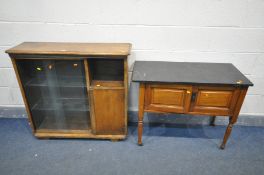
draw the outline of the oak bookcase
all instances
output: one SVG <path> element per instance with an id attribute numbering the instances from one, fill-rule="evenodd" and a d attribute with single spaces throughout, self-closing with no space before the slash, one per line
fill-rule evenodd
<path id="1" fill-rule="evenodd" d="M 39 138 L 95 138 L 116 140 L 125 138 L 127 133 L 127 101 L 128 83 L 127 58 L 130 53 L 131 44 L 127 43 L 63 43 L 25 42 L 17 46 L 6 51 L 11 58 L 16 74 L 28 115 L 29 122 L 32 128 L 34 135 Z"/>

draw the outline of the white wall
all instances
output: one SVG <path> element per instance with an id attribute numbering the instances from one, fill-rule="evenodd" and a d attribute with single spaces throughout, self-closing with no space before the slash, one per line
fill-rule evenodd
<path id="1" fill-rule="evenodd" d="M 249 91 L 242 109 L 242 114 L 251 114 L 264 115 L 264 109 L 264 30 L 264 0 L 66 0 L 0 0 L 0 106 L 24 106 L 12 67 L 11 63 L 4 50 L 23 41 L 57 41 L 80 42 L 129 42 L 133 44 L 133 49 L 130 58 L 130 76 L 134 60 L 190 61 L 195 62 L 231 62 L 241 70 L 255 85 Z M 137 85 L 132 83 L 130 89 L 130 110 L 137 110 Z"/>

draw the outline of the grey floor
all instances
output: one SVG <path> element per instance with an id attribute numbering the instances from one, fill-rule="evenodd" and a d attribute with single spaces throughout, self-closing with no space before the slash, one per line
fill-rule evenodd
<path id="1" fill-rule="evenodd" d="M 234 174 L 257 175 L 264 174 L 264 127 L 235 126 L 225 150 L 218 149 L 221 140 L 225 130 L 224 126 L 211 127 L 206 125 L 171 125 L 167 124 L 151 125 L 146 125 L 143 136 L 144 146 L 137 146 L 137 133 L 136 128 L 133 124 L 129 126 L 129 136 L 125 141 L 115 142 L 111 142 L 107 140 L 97 140 L 63 139 L 39 140 L 33 137 L 27 123 L 27 119 L 10 119 L 0 118 L 0 174 L 3 175 L 46 175 L 61 174 L 66 175 L 79 174 L 92 175 L 96 174 L 101 175 L 107 174 L 111 175 L 138 174 L 143 174 L 147 175 L 162 174 L 211 175 Z"/>

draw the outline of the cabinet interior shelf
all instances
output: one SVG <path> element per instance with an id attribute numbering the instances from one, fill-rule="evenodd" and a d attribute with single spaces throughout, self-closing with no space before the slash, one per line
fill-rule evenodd
<path id="1" fill-rule="evenodd" d="M 42 87 L 78 87 L 86 87 L 86 85 L 83 80 L 83 77 L 79 76 L 62 76 L 58 77 L 51 77 L 48 79 L 45 77 L 35 77 L 27 81 L 24 86 L 29 87 L 33 86 Z"/>
<path id="2" fill-rule="evenodd" d="M 117 87 L 121 88 L 124 87 L 124 82 L 122 81 L 109 81 L 97 80 L 93 80 L 91 83 L 91 87 L 94 88 L 119 88 Z"/>
<path id="3" fill-rule="evenodd" d="M 87 104 L 87 100 L 84 98 L 41 98 L 38 102 L 33 105 L 32 110 L 61 110 L 59 109 L 66 111 L 89 111 L 89 105 Z"/>
<path id="4" fill-rule="evenodd" d="M 58 116 L 61 118 L 55 117 L 53 116 L 55 115 L 47 116 L 46 116 L 38 127 L 37 129 L 40 133 L 40 131 L 45 132 L 53 132 L 51 131 L 58 132 L 68 132 L 71 130 L 82 130 L 89 131 L 91 128 L 90 118 L 86 116 L 86 112 L 85 114 L 84 112 L 82 116 L 80 113 L 76 113 L 75 115 L 71 113 L 65 113 L 64 116 Z M 63 121 L 62 119 L 61 117 L 63 117 Z"/>

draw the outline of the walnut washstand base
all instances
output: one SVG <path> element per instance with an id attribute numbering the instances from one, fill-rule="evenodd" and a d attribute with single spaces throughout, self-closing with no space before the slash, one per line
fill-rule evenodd
<path id="1" fill-rule="evenodd" d="M 143 144 L 142 140 L 144 111 L 145 112 L 175 113 L 197 115 L 207 115 L 211 117 L 210 125 L 214 127 L 215 117 L 218 116 L 229 117 L 229 122 L 223 139 L 220 148 L 224 149 L 232 130 L 233 125 L 236 123 L 242 105 L 247 92 L 248 87 L 253 85 L 250 81 L 231 64 L 213 63 L 178 63 L 156 62 L 136 62 L 134 68 L 132 80 L 140 83 L 139 92 L 138 128 L 138 145 L 142 146 Z"/>

